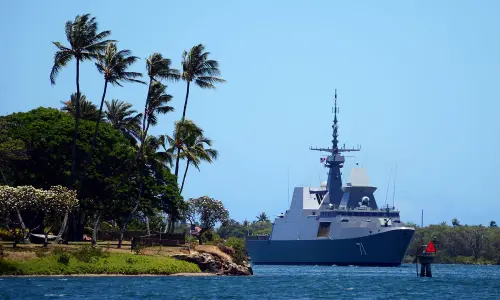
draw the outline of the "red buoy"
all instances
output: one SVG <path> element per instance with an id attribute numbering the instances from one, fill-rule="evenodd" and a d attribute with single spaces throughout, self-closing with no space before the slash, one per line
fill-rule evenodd
<path id="1" fill-rule="evenodd" d="M 427 253 L 436 253 L 436 250 L 433 242 L 431 241 L 430 241 L 425 251 Z"/>

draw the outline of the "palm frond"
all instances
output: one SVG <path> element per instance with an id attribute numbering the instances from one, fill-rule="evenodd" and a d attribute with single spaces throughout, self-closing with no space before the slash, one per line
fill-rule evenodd
<path id="1" fill-rule="evenodd" d="M 67 65 L 68 62 L 74 57 L 72 52 L 69 50 L 63 50 L 55 53 L 54 58 L 54 64 L 51 71 L 50 75 L 50 79 L 52 86 L 53 84 L 54 86 L 57 75 L 58 75 L 61 68 Z"/>

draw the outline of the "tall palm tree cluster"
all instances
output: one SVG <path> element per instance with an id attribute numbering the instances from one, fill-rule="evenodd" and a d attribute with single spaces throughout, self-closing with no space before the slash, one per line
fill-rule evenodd
<path id="1" fill-rule="evenodd" d="M 80 178 L 84 185 L 86 167 L 92 163 L 94 150 L 96 149 L 100 122 L 107 122 L 119 131 L 135 145 L 135 156 L 133 160 L 125 162 L 120 183 L 115 186 L 115 193 L 126 180 L 134 169 L 139 170 L 141 175 L 156 169 L 175 167 L 175 175 L 179 177 L 180 159 L 187 161 L 180 190 L 182 192 L 190 165 L 198 170 L 202 161 L 210 163 L 217 158 L 217 151 L 211 148 L 213 142 L 204 135 L 203 130 L 192 121 L 186 118 L 186 114 L 190 88 L 192 84 L 204 89 L 214 89 L 216 84 L 226 82 L 220 76 L 219 65 L 217 61 L 209 59 L 210 54 L 201 43 L 182 53 L 182 71 L 172 67 L 172 61 L 158 53 L 151 54 L 146 60 L 146 74 L 128 71 L 139 59 L 129 50 L 119 50 L 116 40 L 109 39 L 110 31 L 99 32 L 97 20 L 89 14 L 77 15 L 75 19 L 66 23 L 65 32 L 69 45 L 53 42 L 57 49 L 54 58 L 54 62 L 50 75 L 51 84 L 55 85 L 57 77 L 62 68 L 74 60 L 76 64 L 76 92 L 72 94 L 69 100 L 63 102 L 62 110 L 66 111 L 74 117 L 75 123 L 72 145 L 71 182 L 73 189 Z M 181 80 L 186 82 L 186 92 L 182 118 L 175 122 L 174 131 L 171 135 L 151 136 L 149 132 L 150 127 L 158 124 L 158 115 L 173 112 L 174 108 L 168 104 L 174 96 L 168 94 L 166 82 L 176 82 Z M 104 86 L 100 102 L 95 106 L 80 90 L 80 62 L 93 61 L 98 71 L 104 78 Z M 140 113 L 130 104 L 118 99 L 107 100 L 108 85 L 122 87 L 124 83 L 134 83 L 148 85 L 143 111 Z M 95 121 L 95 129 L 90 148 L 86 156 L 83 170 L 77 170 L 78 160 L 76 147 L 80 119 Z M 139 191 L 128 220 L 137 212 L 142 194 L 143 180 L 139 178 Z M 67 212 L 60 234 L 65 230 L 69 212 Z M 121 232 L 126 230 L 128 221 L 126 221 Z M 98 222 L 100 215 L 96 216 Z"/>

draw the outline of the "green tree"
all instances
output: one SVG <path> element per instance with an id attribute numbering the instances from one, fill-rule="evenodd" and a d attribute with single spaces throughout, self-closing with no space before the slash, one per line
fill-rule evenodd
<path id="1" fill-rule="evenodd" d="M 451 221 L 453 227 L 456 227 L 461 226 L 459 220 L 457 218 L 453 218 Z"/>
<path id="2" fill-rule="evenodd" d="M 200 224 L 199 242 L 201 243 L 201 237 L 205 232 L 213 229 L 218 222 L 225 224 L 229 221 L 229 213 L 220 200 L 216 200 L 207 196 L 205 196 L 198 198 L 190 198 L 188 201 L 188 207 L 187 216 L 192 224 L 196 223 Z"/>
<path id="3" fill-rule="evenodd" d="M 104 49 L 111 40 L 104 40 L 112 33 L 109 31 L 103 31 L 98 34 L 98 25 L 94 17 L 91 17 L 89 13 L 82 15 L 77 15 L 73 21 L 67 21 L 65 27 L 65 34 L 70 47 L 64 46 L 58 42 L 52 42 L 58 49 L 54 56 L 54 63 L 50 75 L 51 84 L 54 85 L 57 76 L 61 68 L 67 65 L 72 59 L 76 59 L 76 107 L 75 111 L 76 113 L 73 137 L 72 148 L 71 181 L 71 186 L 75 185 L 77 168 L 77 141 L 80 116 L 80 98 L 81 96 L 79 75 L 80 77 L 80 61 L 95 59 L 97 54 Z M 68 213 L 66 213 L 59 237 L 66 228 Z"/>
<path id="4" fill-rule="evenodd" d="M 13 186 L 24 185 L 31 185 L 37 188 L 46 189 L 56 185 L 70 186 L 71 179 L 69 170 L 71 159 L 66 150 L 72 147 L 72 124 L 74 120 L 70 115 L 54 109 L 44 108 L 39 108 L 25 113 L 17 113 L 4 117 L 0 117 L 0 122 L 7 122 L 11 124 L 6 132 L 6 137 L 19 139 L 29 150 L 24 160 L 12 160 L 7 174 Z M 133 159 L 135 152 L 131 144 L 123 135 L 108 124 L 103 124 L 99 134 L 99 144 L 101 148 L 95 152 L 95 161 L 89 166 L 87 182 L 92 188 L 77 189 L 80 200 L 79 210 L 86 215 L 93 215 L 105 199 L 113 199 L 110 187 L 120 175 L 119 170 L 125 161 Z M 80 158 L 88 151 L 95 127 L 95 123 L 90 121 L 82 120 L 80 126 L 77 147 L 77 153 Z M 84 224 L 79 222 L 70 234 L 81 238 Z M 133 182 L 127 183 L 125 187 L 133 192 L 129 187 Z M 84 162 L 78 161 L 79 165 Z"/>
<path id="5" fill-rule="evenodd" d="M 124 221 L 121 230 L 118 244 L 118 248 L 121 248 L 124 234 L 127 229 L 128 223 L 131 221 L 138 209 L 145 191 L 145 180 L 148 174 L 160 174 L 165 167 L 169 164 L 171 164 L 172 160 L 170 153 L 163 151 L 159 151 L 163 145 L 163 137 L 158 138 L 153 136 L 147 136 L 142 147 L 143 150 L 138 162 L 139 171 L 138 173 L 139 189 L 137 197 L 129 214 Z"/>
<path id="6" fill-rule="evenodd" d="M 53 86 L 61 68 L 67 65 L 72 59 L 76 59 L 76 93 L 75 126 L 73 138 L 72 149 L 71 183 L 74 184 L 76 177 L 76 159 L 77 152 L 76 147 L 80 115 L 80 95 L 81 97 L 79 76 L 80 74 L 80 61 L 96 59 L 97 53 L 103 50 L 109 42 L 114 42 L 111 40 L 104 40 L 112 33 L 109 31 L 103 31 L 98 34 L 98 25 L 94 17 L 91 17 L 90 14 L 77 15 L 73 21 L 67 21 L 65 27 L 66 38 L 70 45 L 69 47 L 65 46 L 58 42 L 52 42 L 58 49 L 54 56 L 54 63 L 50 75 L 50 80 Z"/>
<path id="7" fill-rule="evenodd" d="M 14 137 L 9 137 L 8 132 L 9 128 L 15 125 L 8 122 L 4 119 L 0 119 L 0 173 L 2 177 L 4 185 L 8 185 L 8 181 L 4 173 L 4 169 L 8 167 L 11 162 L 18 160 L 22 160 L 26 159 L 26 148 L 24 142 Z"/>
<path id="8" fill-rule="evenodd" d="M 109 43 L 101 56 L 98 52 L 96 66 L 99 72 L 104 75 L 104 88 L 98 114 L 98 118 L 96 123 L 95 130 L 87 160 L 87 164 L 91 162 L 100 122 L 108 84 L 122 86 L 122 82 L 132 82 L 145 84 L 145 82 L 135 79 L 142 76 L 142 74 L 137 72 L 130 72 L 126 70 L 139 58 L 131 55 L 131 50 L 122 50 L 118 51 L 115 43 Z"/>
<path id="9" fill-rule="evenodd" d="M 79 104 L 79 108 L 80 120 L 84 120 L 97 121 L 99 118 L 99 116 L 97 108 L 92 102 L 87 100 L 85 95 L 82 94 L 80 98 Z M 76 102 L 77 98 L 75 92 L 71 96 L 69 101 L 62 101 L 63 106 L 61 110 L 66 112 L 76 118 Z"/>
<path id="10" fill-rule="evenodd" d="M 137 114 L 137 111 L 132 109 L 132 104 L 127 103 L 113 98 L 112 102 L 106 101 L 106 113 L 105 111 L 106 118 L 114 128 L 120 130 L 134 145 L 136 142 L 135 138 L 139 138 L 140 127 L 140 123 L 142 118 L 142 114 Z"/>
<path id="11" fill-rule="evenodd" d="M 491 222 L 490 220 L 490 224 L 489 227 L 494 228 L 498 227 L 497 226 L 496 222 L 492 220 Z"/>
<path id="12" fill-rule="evenodd" d="M 175 128 L 174 137 L 166 136 L 170 146 L 169 151 L 173 152 L 176 148 L 180 148 L 182 151 L 180 155 L 182 159 L 186 159 L 186 168 L 184 174 L 180 191 L 182 193 L 187 173 L 190 165 L 192 165 L 199 170 L 199 166 L 202 161 L 205 161 L 211 163 L 217 158 L 218 154 L 217 150 L 210 148 L 205 148 L 205 146 L 211 146 L 213 141 L 203 135 L 203 130 L 191 121 L 186 120 L 183 126 L 180 122 L 175 122 Z"/>
<path id="13" fill-rule="evenodd" d="M 269 220 L 269 219 L 266 213 L 264 212 L 260 213 L 256 218 L 258 223 L 259 222 L 268 222 Z"/>
<path id="14" fill-rule="evenodd" d="M 220 76 L 219 63 L 215 60 L 208 59 L 210 52 L 205 52 L 205 48 L 202 44 L 198 44 L 190 49 L 189 51 L 184 51 L 183 56 L 182 69 L 182 79 L 187 83 L 185 99 L 181 124 L 184 123 L 189 96 L 190 86 L 192 82 L 201 88 L 215 89 L 215 84 L 224 82 L 226 81 L 218 76 Z M 175 171 L 175 175 L 178 176 L 178 172 L 180 156 L 180 149 L 177 150 L 177 155 Z"/>

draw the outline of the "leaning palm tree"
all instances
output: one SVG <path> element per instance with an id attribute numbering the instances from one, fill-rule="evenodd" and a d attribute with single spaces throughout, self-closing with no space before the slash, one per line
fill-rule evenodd
<path id="1" fill-rule="evenodd" d="M 179 71 L 170 67 L 171 63 L 171 59 L 164 58 L 160 53 L 154 53 L 146 59 L 146 68 L 149 79 L 148 92 L 146 98 L 142 122 L 141 134 L 139 138 L 140 142 L 139 150 L 136 155 L 133 161 L 128 164 L 128 169 L 120 181 L 115 187 L 115 192 L 124 183 L 132 168 L 137 162 L 142 149 L 143 142 L 148 133 L 149 127 L 151 125 L 155 125 L 157 122 L 156 114 L 161 113 L 166 113 L 174 110 L 172 107 L 163 105 L 172 99 L 172 96 L 165 93 L 166 87 L 160 83 L 160 80 L 164 80 L 175 81 L 179 80 L 181 76 Z M 149 104 L 154 100 L 155 104 Z"/>
<path id="2" fill-rule="evenodd" d="M 142 74 L 137 72 L 128 72 L 127 68 L 137 61 L 138 57 L 131 56 L 131 50 L 122 50 L 118 51 L 115 43 L 109 43 L 106 48 L 103 54 L 97 54 L 97 61 L 95 64 L 99 72 L 104 75 L 104 89 L 98 113 L 99 117 L 96 123 L 94 135 L 92 139 L 91 146 L 87 159 L 87 165 L 91 164 L 93 151 L 94 151 L 96 141 L 99 128 L 100 120 L 105 99 L 108 83 L 115 85 L 122 86 L 121 82 L 133 82 L 145 84 L 145 82 L 136 79 L 134 78 L 142 77 Z"/>
<path id="3" fill-rule="evenodd" d="M 189 51 L 184 51 L 183 56 L 182 69 L 183 67 L 182 78 L 187 84 L 185 100 L 181 122 L 184 122 L 186 113 L 188 100 L 189 96 L 190 86 L 192 82 L 202 88 L 206 88 L 215 89 L 215 84 L 224 82 L 226 81 L 218 76 L 220 76 L 219 63 L 215 60 L 208 59 L 210 52 L 205 52 L 205 47 L 201 44 L 192 47 Z M 176 162 L 175 173 L 178 174 L 180 154 L 180 150 L 178 150 Z"/>
<path id="4" fill-rule="evenodd" d="M 58 42 L 52 42 L 58 49 L 54 56 L 54 64 L 51 71 L 50 79 L 53 86 L 61 68 L 67 65 L 72 59 L 76 59 L 76 94 L 75 127 L 72 144 L 71 184 L 75 184 L 76 174 L 76 144 L 80 115 L 80 86 L 79 82 L 80 64 L 81 61 L 95 59 L 98 53 L 102 51 L 111 40 L 104 40 L 112 33 L 108 31 L 97 32 L 98 26 L 95 17 L 91 17 L 90 14 L 77 15 L 74 20 L 66 22 L 65 29 L 66 37 L 70 45 L 69 47 L 64 46 Z"/>
<path id="5" fill-rule="evenodd" d="M 185 118 L 191 81 L 202 88 L 206 88 L 215 89 L 215 83 L 222 83 L 226 81 L 220 77 L 219 63 L 215 60 L 209 60 L 208 57 L 210 53 L 205 51 L 204 45 L 200 44 L 191 48 L 190 51 L 184 51 L 182 64 L 183 70 L 182 75 L 182 79 L 187 82 L 187 87 L 182 119 L 183 121 Z"/>
<path id="6" fill-rule="evenodd" d="M 82 94 L 80 97 L 79 106 L 80 119 L 83 120 L 97 121 L 99 118 L 97 107 L 90 101 L 86 99 L 86 96 Z M 77 97 L 76 93 L 73 93 L 68 101 L 60 101 L 64 106 L 60 109 L 67 112 L 71 115 L 76 118 L 76 105 Z"/>
<path id="7" fill-rule="evenodd" d="M 181 157 L 181 151 L 185 150 L 185 144 L 188 136 L 203 135 L 203 130 L 196 125 L 193 121 L 189 120 L 185 120 L 183 121 L 176 121 L 174 124 L 174 132 L 172 137 L 166 135 L 169 146 L 169 150 L 173 152 L 177 152 L 176 157 L 176 163 L 175 176 L 178 177 L 178 163 Z"/>
<path id="8" fill-rule="evenodd" d="M 141 149 L 142 149 L 138 163 L 139 188 L 139 192 L 133 208 L 128 216 L 125 220 L 121 229 L 118 244 L 118 248 L 121 248 L 124 235 L 124 233 L 127 229 L 128 224 L 138 210 L 144 191 L 144 178 L 147 174 L 158 173 L 168 165 L 172 163 L 171 154 L 165 151 L 159 151 L 164 143 L 163 137 L 146 136 L 144 140 Z"/>
<path id="9" fill-rule="evenodd" d="M 212 142 L 210 139 L 205 137 L 201 134 L 196 133 L 189 134 L 185 140 L 186 141 L 181 154 L 181 158 L 186 158 L 186 166 L 180 190 L 180 193 L 182 193 L 185 182 L 186 176 L 190 165 L 192 165 L 199 171 L 199 166 L 202 161 L 207 161 L 205 162 L 211 163 L 217 158 L 218 154 L 217 150 L 209 148 L 207 150 L 204 145 L 211 146 Z"/>
<path id="10" fill-rule="evenodd" d="M 135 143 L 139 137 L 142 114 L 137 114 L 136 110 L 132 109 L 132 104 L 122 101 L 114 99 L 110 102 L 105 100 L 106 107 L 105 116 L 109 123 L 116 129 L 120 130 L 131 142 Z"/>

